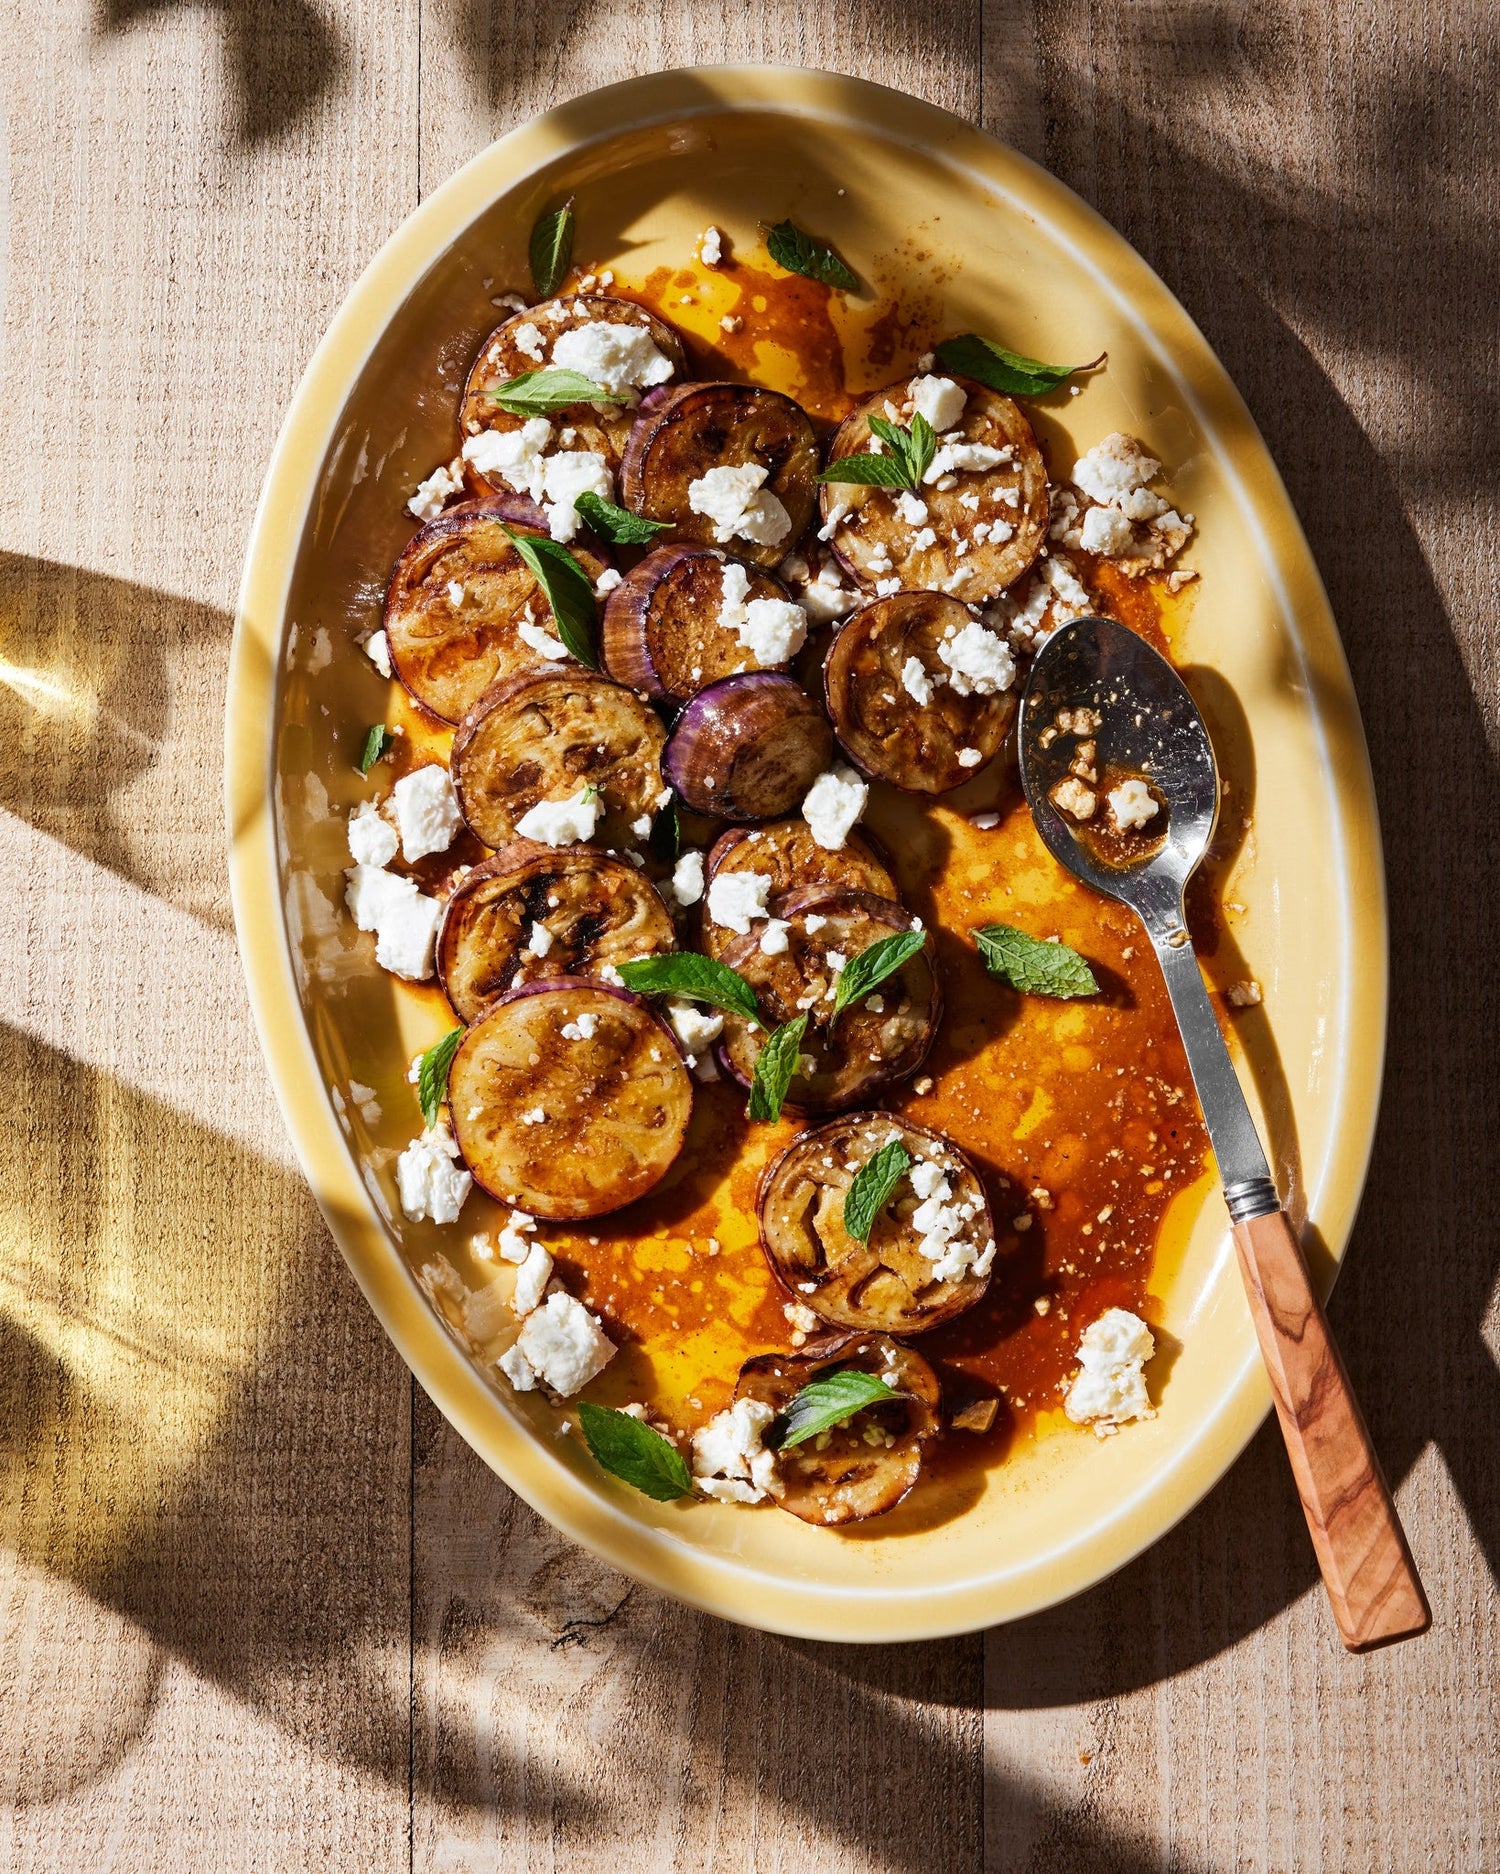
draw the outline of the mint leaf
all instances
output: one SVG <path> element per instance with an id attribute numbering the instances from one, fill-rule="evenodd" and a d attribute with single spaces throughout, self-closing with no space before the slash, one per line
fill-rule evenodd
<path id="1" fill-rule="evenodd" d="M 821 483 L 845 483 L 901 489 L 910 486 L 904 459 L 885 455 L 854 454 L 832 461 L 816 478 Z"/>
<path id="2" fill-rule="evenodd" d="M 573 198 L 571 196 L 563 207 L 540 217 L 533 227 L 529 247 L 529 265 L 538 296 L 543 299 L 551 297 L 566 274 L 571 260 L 574 234 Z"/>
<path id="3" fill-rule="evenodd" d="M 465 1031 L 461 1026 L 451 1030 L 421 1055 L 418 1064 L 417 1092 L 424 1123 L 430 1128 L 436 1124 L 440 1107 L 446 1096 L 447 1081 L 452 1062 Z"/>
<path id="4" fill-rule="evenodd" d="M 630 400 L 624 393 L 610 391 L 593 380 L 573 370 L 550 367 L 520 374 L 490 389 L 488 395 L 505 411 L 523 416 L 548 415 L 581 402 L 596 403 L 623 403 Z"/>
<path id="5" fill-rule="evenodd" d="M 741 1016 L 764 1027 L 754 991 L 746 980 L 729 966 L 691 951 L 653 956 L 619 965 L 619 973 L 626 988 L 643 995 L 668 995 L 705 1003 Z"/>
<path id="6" fill-rule="evenodd" d="M 940 342 L 935 349 L 936 359 L 948 370 L 984 384 L 990 388 L 1010 396 L 1040 396 L 1059 386 L 1077 371 L 1092 368 L 1103 361 L 1102 357 L 1087 365 L 1052 365 L 1015 353 L 992 341 L 975 334 L 966 334 Z"/>
<path id="7" fill-rule="evenodd" d="M 854 1368 L 844 1368 L 820 1375 L 799 1391 L 787 1408 L 767 1425 L 762 1441 L 770 1449 L 786 1449 L 837 1425 L 870 1405 L 894 1402 L 903 1397 L 878 1377 Z"/>
<path id="8" fill-rule="evenodd" d="M 902 463 L 906 477 L 905 485 L 913 490 L 918 489 L 935 453 L 936 437 L 927 419 L 918 412 L 914 415 L 909 429 L 878 416 L 869 418 L 869 427 Z"/>
<path id="9" fill-rule="evenodd" d="M 597 616 L 593 585 L 574 555 L 562 544 L 547 537 L 520 533 L 501 523 L 521 557 L 536 578 L 551 610 L 559 639 L 577 661 L 595 670 L 598 666 L 595 639 Z"/>
<path id="10" fill-rule="evenodd" d="M 796 1072 L 800 1049 L 810 1017 L 804 1012 L 771 1033 L 756 1058 L 747 1114 L 753 1122 L 773 1123 L 779 1120 L 789 1085 Z"/>
<path id="11" fill-rule="evenodd" d="M 916 930 L 895 933 L 869 946 L 849 962 L 839 976 L 834 1005 L 835 1016 L 851 1002 L 859 999 L 871 991 L 925 946 L 926 932 Z"/>
<path id="12" fill-rule="evenodd" d="M 972 930 L 985 966 L 992 975 L 1019 991 L 1063 999 L 1072 999 L 1098 993 L 1099 986 L 1084 957 L 1068 946 L 1038 939 L 1014 927 L 998 923 Z"/>
<path id="13" fill-rule="evenodd" d="M 847 1192 L 843 1207 L 844 1226 L 850 1236 L 862 1243 L 867 1242 L 875 1220 L 902 1178 L 912 1166 L 912 1157 L 900 1139 L 893 1139 L 879 1149 L 860 1169 Z"/>
<path id="14" fill-rule="evenodd" d="M 683 1456 L 669 1440 L 634 1415 L 584 1402 L 577 1404 L 580 1423 L 589 1451 L 602 1468 L 656 1501 L 667 1502 L 693 1494 L 692 1478 Z"/>
<path id="15" fill-rule="evenodd" d="M 766 242 L 771 258 L 785 270 L 851 292 L 859 289 L 859 279 L 831 248 L 816 240 L 787 218 L 768 230 Z"/>
<path id="16" fill-rule="evenodd" d="M 670 530 L 672 524 L 653 521 L 624 509 L 588 490 L 575 501 L 575 508 L 595 534 L 612 544 L 629 545 L 649 545 L 659 533 Z"/>
<path id="17" fill-rule="evenodd" d="M 361 773 L 367 776 L 371 769 L 383 756 L 393 741 L 392 732 L 383 724 L 375 724 L 368 729 L 358 764 Z"/>

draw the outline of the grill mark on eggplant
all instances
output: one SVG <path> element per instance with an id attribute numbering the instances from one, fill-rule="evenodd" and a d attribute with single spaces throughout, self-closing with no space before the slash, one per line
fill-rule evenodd
<path id="1" fill-rule="evenodd" d="M 823 1451 L 813 1439 L 777 1454 L 778 1506 L 805 1521 L 825 1528 L 866 1519 L 893 1509 L 916 1484 L 927 1444 L 941 1433 L 941 1387 L 931 1366 L 920 1354 L 883 1335 L 838 1336 L 803 1356 L 776 1354 L 756 1357 L 742 1366 L 734 1397 L 756 1399 L 780 1413 L 811 1380 L 832 1369 L 850 1367 L 874 1374 L 904 1396 L 897 1404 L 872 1406 L 856 1415 L 852 1426 L 833 1430 Z M 862 1437 L 865 1426 L 879 1426 L 896 1439 L 891 1448 L 873 1447 Z"/>
<path id="2" fill-rule="evenodd" d="M 718 548 L 668 545 L 653 548 L 609 595 L 604 610 L 601 632 L 602 657 L 609 675 L 654 697 L 680 703 L 714 682 L 742 670 L 783 669 L 785 665 L 762 666 L 733 631 L 719 624 L 725 566 L 731 556 Z M 746 600 L 789 598 L 786 588 L 766 571 L 746 565 L 750 577 Z"/>
<path id="3" fill-rule="evenodd" d="M 455 1137 L 475 1181 L 494 1197 L 544 1219 L 579 1220 L 616 1210 L 646 1194 L 666 1174 L 681 1148 L 692 1110 L 692 1078 L 669 1028 L 642 999 L 620 989 L 576 978 L 560 977 L 522 987 L 503 996 L 470 1026 L 454 1058 L 447 1089 Z M 563 1038 L 561 1028 L 584 1014 L 594 1017 L 594 1034 L 577 1040 Z M 539 1109 L 545 1117 L 529 1126 L 523 1116 Z"/>
<path id="4" fill-rule="evenodd" d="M 1050 514 L 1045 464 L 1026 416 L 1014 401 L 971 380 L 957 379 L 967 393 L 967 405 L 956 432 L 966 441 L 1013 449 L 1014 461 L 988 471 L 960 471 L 951 490 L 925 484 L 918 494 L 929 510 L 926 522 L 908 523 L 898 512 L 899 491 L 830 482 L 820 485 L 821 514 L 825 524 L 836 508 L 849 510 L 832 534 L 830 546 L 850 574 L 868 589 L 884 578 L 897 578 L 903 588 L 951 591 L 966 601 L 980 605 L 998 596 L 1030 567 L 1045 541 Z M 901 412 L 908 396 L 906 380 L 868 396 L 839 428 L 830 451 L 830 461 L 869 450 L 869 415 L 884 415 L 887 401 Z M 998 544 L 985 540 L 961 557 L 956 550 L 959 539 L 971 537 L 975 521 L 1003 520 L 1015 530 L 1010 539 Z M 917 549 L 914 538 L 924 525 L 934 529 L 934 545 Z M 978 511 L 961 506 L 960 495 L 979 495 Z M 945 585 L 965 566 L 971 574 L 960 586 Z M 993 498 L 1001 491 L 1016 493 L 1016 504 Z"/>
<path id="5" fill-rule="evenodd" d="M 709 852 L 706 868 L 708 884 L 720 872 L 752 871 L 771 878 L 769 901 L 774 912 L 780 898 L 795 890 L 817 888 L 862 891 L 899 904 L 900 890 L 872 835 L 851 831 L 841 849 L 831 851 L 818 845 L 805 821 L 798 816 L 751 829 L 732 828 L 721 835 Z M 707 890 L 700 908 L 700 948 L 713 958 L 721 958 L 737 934 L 714 922 L 707 909 Z"/>
<path id="6" fill-rule="evenodd" d="M 862 1113 L 839 1118 L 802 1134 L 762 1175 L 758 1199 L 761 1247 L 770 1267 L 788 1291 L 831 1325 L 847 1330 L 907 1334 L 928 1331 L 966 1311 L 984 1296 L 991 1277 L 967 1273 L 956 1281 L 937 1281 L 919 1252 L 920 1234 L 909 1225 L 918 1200 L 909 1187 L 899 1188 L 875 1222 L 865 1247 L 847 1237 L 842 1225 L 842 1206 L 855 1177 L 845 1166 L 864 1164 L 897 1132 L 915 1160 L 924 1147 L 938 1146 L 955 1197 L 976 1201 L 981 1207 L 966 1229 L 981 1246 L 994 1238 L 993 1220 L 982 1183 L 970 1160 L 947 1136 L 885 1113 Z"/>
<path id="7" fill-rule="evenodd" d="M 940 1020 L 942 999 L 931 939 L 875 991 L 885 1008 L 873 1012 L 863 998 L 833 1017 L 835 974 L 826 961 L 830 949 L 851 959 L 879 939 L 910 928 L 910 918 L 899 905 L 863 892 L 812 889 L 793 893 L 777 903 L 775 914 L 787 920 L 787 951 L 770 957 L 760 949 L 760 930 L 736 938 L 723 953 L 723 962 L 743 975 L 755 990 L 769 1029 L 805 1011 L 797 1005 L 816 992 L 801 1052 L 816 1056 L 816 1070 L 792 1077 L 786 1104 L 797 1110 L 836 1110 L 865 1102 L 876 1090 L 915 1072 L 931 1046 Z M 766 1033 L 738 1015 L 728 1014 L 719 1048 L 719 1059 L 727 1071 L 748 1087 Z M 824 920 L 816 933 L 807 929 L 810 913 Z"/>
<path id="8" fill-rule="evenodd" d="M 1018 709 L 1014 692 L 961 696 L 946 680 L 949 673 L 937 652 L 947 630 L 959 631 L 972 622 L 968 609 L 956 600 L 932 592 L 904 592 L 870 603 L 848 621 L 836 638 L 825 665 L 825 700 L 841 746 L 861 771 L 911 793 L 939 795 L 971 781 L 1002 749 Z M 902 679 L 906 661 L 915 655 L 932 683 L 931 701 L 922 705 L 905 690 Z M 978 749 L 981 761 L 963 767 L 957 758 L 963 749 Z"/>
<path id="9" fill-rule="evenodd" d="M 654 712 L 631 691 L 581 667 L 572 665 L 519 675 L 493 686 L 468 712 L 455 735 L 450 765 L 455 789 L 466 823 L 484 844 L 498 849 L 515 838 L 521 817 L 542 799 L 562 800 L 575 794 L 582 782 L 592 782 L 600 788 L 604 814 L 595 835 L 601 844 L 619 846 L 634 842 L 632 823 L 654 813 L 662 789 L 661 756 L 666 734 Z"/>
<path id="10" fill-rule="evenodd" d="M 387 590 L 383 621 L 396 674 L 417 702 L 444 721 L 456 723 L 492 683 L 523 672 L 549 668 L 549 661 L 518 634 L 528 608 L 536 625 L 556 635 L 549 603 L 504 529 L 506 524 L 531 534 L 543 533 L 531 504 L 509 495 L 492 500 L 468 503 L 425 525 L 414 535 L 396 563 Z M 610 562 L 597 551 L 581 545 L 573 548 L 590 581 L 596 581 Z M 464 594 L 456 606 L 448 590 L 456 583 Z"/>

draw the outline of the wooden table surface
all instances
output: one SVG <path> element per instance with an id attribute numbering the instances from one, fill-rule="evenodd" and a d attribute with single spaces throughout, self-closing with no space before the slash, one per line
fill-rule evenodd
<path id="1" fill-rule="evenodd" d="M 730 0 L 56 0 L 16 11 L 0 42 L 4 417 L 0 430 L 0 1011 L 6 1150 L 0 1260 L 0 1867 L 33 1870 L 785 1870 L 1468 1871 L 1500 1867 L 1500 1474 L 1496 1288 L 1500 1082 L 1495 920 L 1500 219 L 1495 23 L 1485 0 L 1030 0 L 735 4 Z M 557 100 L 635 72 L 725 59 L 800 63 L 868 75 L 939 102 L 1037 156 L 1116 224 L 1184 299 L 1249 399 L 1302 513 L 1342 625 L 1372 745 L 1392 880 L 1392 1047 L 1373 1176 L 1332 1315 L 1401 1503 L 1437 1617 L 1429 1638 L 1361 1660 L 1339 1649 L 1274 1430 L 1177 1531 L 1090 1596 L 1021 1625 L 943 1644 L 865 1650 L 789 1642 L 727 1627 L 635 1587 L 559 1539 L 477 1463 L 413 1384 L 353 1287 L 294 1165 L 254 1040 L 228 909 L 221 799 L 222 704 L 234 592 L 254 501 L 289 394 L 326 322 L 366 260 L 423 196 L 494 136 Z"/>

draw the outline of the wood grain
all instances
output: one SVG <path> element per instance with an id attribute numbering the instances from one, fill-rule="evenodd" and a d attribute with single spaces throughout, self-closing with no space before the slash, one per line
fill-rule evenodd
<path id="1" fill-rule="evenodd" d="M 31 1870 L 638 1868 L 825 1870 L 1476 1870 L 1500 1865 L 1499 1658 L 1500 1329 L 1495 1306 L 1500 994 L 1489 894 L 1500 673 L 1492 453 L 1499 406 L 1493 20 L 1475 0 L 1332 9 L 1301 0 L 995 0 L 828 8 L 702 0 L 71 0 L 21 12 L 0 41 L 5 278 L 0 560 L 0 1029 L 11 1176 L 0 1199 L 0 1583 L 9 1649 L 0 1688 L 0 1866 Z M 326 1240 L 284 1144 L 238 981 L 221 862 L 220 713 L 229 616 L 249 515 L 287 395 L 332 310 L 387 231 L 488 138 L 564 96 L 653 67 L 740 57 L 826 65 L 915 91 L 990 126 L 1048 164 L 1133 239 L 1188 305 L 1247 394 L 1300 506 L 1342 622 L 1370 734 L 1394 878 L 1392 1056 L 1369 1202 L 1330 1312 L 1441 1620 L 1421 1643 L 1351 1660 L 1336 1644 L 1275 1428 L 1176 1532 L 1091 1596 L 980 1640 L 858 1652 L 744 1634 L 644 1594 L 559 1540 L 484 1471 L 407 1381 Z"/>

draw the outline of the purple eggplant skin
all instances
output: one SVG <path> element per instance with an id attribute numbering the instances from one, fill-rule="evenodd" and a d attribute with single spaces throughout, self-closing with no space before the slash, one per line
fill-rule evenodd
<path id="1" fill-rule="evenodd" d="M 683 709 L 664 751 L 662 765 L 668 781 L 690 810 L 740 824 L 780 818 L 793 810 L 833 760 L 833 733 L 817 704 L 794 679 L 777 673 L 749 672 L 728 677 L 698 693 Z"/>
<path id="2" fill-rule="evenodd" d="M 733 631 L 719 623 L 726 567 L 734 563 L 728 553 L 718 547 L 668 544 L 652 548 L 608 595 L 601 622 L 601 653 L 606 671 L 618 681 L 653 698 L 679 704 L 723 677 L 751 668 L 767 668 L 754 660 Z M 764 570 L 740 564 L 748 579 L 748 599 L 787 599 L 786 586 Z"/>

